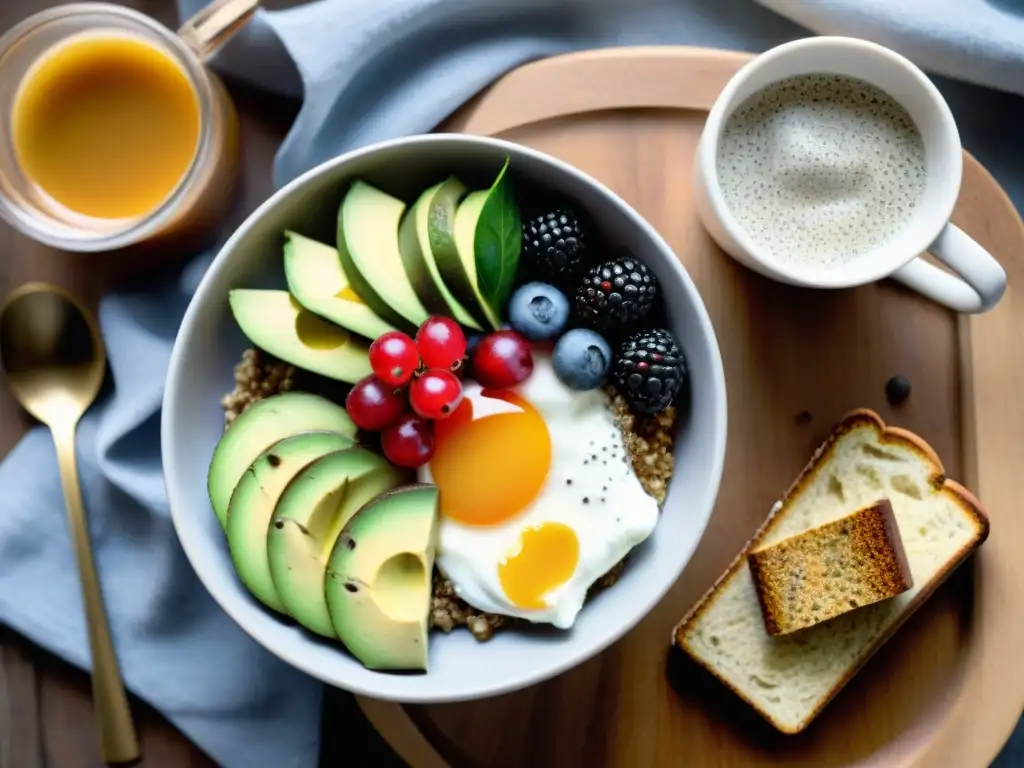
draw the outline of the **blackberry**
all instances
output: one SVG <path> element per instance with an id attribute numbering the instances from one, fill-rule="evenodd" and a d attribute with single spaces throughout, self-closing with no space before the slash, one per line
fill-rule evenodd
<path id="1" fill-rule="evenodd" d="M 631 257 L 622 257 L 612 261 L 606 262 L 591 269 L 576 292 L 575 302 L 576 313 L 582 322 L 600 329 L 607 329 L 625 325 L 643 318 L 650 311 L 657 293 L 657 281 L 644 264 Z"/>
<path id="2" fill-rule="evenodd" d="M 584 231 L 576 215 L 567 209 L 558 209 L 522 222 L 522 245 L 520 264 L 526 281 L 537 281 L 550 283 L 562 288 L 574 285 L 581 272 L 586 255 L 586 249 Z"/>
<path id="3" fill-rule="evenodd" d="M 684 357 L 671 333 L 664 329 L 643 330 L 630 335 L 618 350 L 613 365 L 612 381 L 619 392 L 630 404 L 633 409 L 641 413 L 654 414 L 666 409 L 688 384 L 688 374 Z"/>

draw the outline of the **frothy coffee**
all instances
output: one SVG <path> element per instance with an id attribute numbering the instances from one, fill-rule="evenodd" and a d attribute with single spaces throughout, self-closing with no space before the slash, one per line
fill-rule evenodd
<path id="1" fill-rule="evenodd" d="M 777 82 L 747 98 L 726 122 L 718 147 L 717 171 L 727 206 L 751 239 L 775 259 L 804 268 L 834 268 L 870 252 L 899 232 L 914 213 L 925 189 L 925 154 L 921 135 L 907 111 L 883 91 L 857 78 L 834 75 L 802 75 Z"/>

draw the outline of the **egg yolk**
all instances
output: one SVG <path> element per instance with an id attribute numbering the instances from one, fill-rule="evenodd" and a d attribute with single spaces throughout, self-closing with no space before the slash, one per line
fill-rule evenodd
<path id="1" fill-rule="evenodd" d="M 535 498 L 545 482 L 551 463 L 551 440 L 543 417 L 524 399 L 509 390 L 483 390 L 482 396 L 500 399 L 517 406 L 517 410 L 474 418 L 472 399 L 465 399 L 451 416 L 435 423 L 435 451 L 430 463 L 431 477 L 438 488 L 440 513 L 467 525 L 490 526 L 499 524 L 517 515 Z"/>
<path id="2" fill-rule="evenodd" d="M 568 580 L 575 571 L 579 555 L 579 541 L 573 529 L 561 523 L 548 522 L 524 529 L 520 536 L 518 548 L 498 564 L 499 580 L 506 595 L 513 604 L 523 609 L 542 609 L 548 606 L 543 596 Z"/>

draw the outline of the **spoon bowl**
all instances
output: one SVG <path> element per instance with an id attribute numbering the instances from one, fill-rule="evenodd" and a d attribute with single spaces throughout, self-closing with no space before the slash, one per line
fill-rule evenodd
<path id="1" fill-rule="evenodd" d="M 75 436 L 77 423 L 98 395 L 106 368 L 104 347 L 97 323 L 91 314 L 66 292 L 44 283 L 28 283 L 11 294 L 0 310 L 0 360 L 13 395 L 30 414 L 49 426 L 54 441 L 72 541 L 78 565 L 92 660 L 93 695 L 102 756 L 105 763 L 127 763 L 139 758 L 139 747 L 109 628 L 90 541 L 76 463 Z"/>
<path id="2" fill-rule="evenodd" d="M 33 417 L 51 426 L 56 422 L 77 421 L 97 397 L 105 372 L 105 351 L 97 325 L 89 313 L 61 289 L 41 283 L 30 283 L 16 290 L 8 299 L 0 312 L 0 360 L 14 396 Z"/>

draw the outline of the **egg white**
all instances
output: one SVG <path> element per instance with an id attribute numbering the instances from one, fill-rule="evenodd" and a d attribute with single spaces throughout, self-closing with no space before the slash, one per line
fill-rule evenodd
<path id="1" fill-rule="evenodd" d="M 546 481 L 534 499 L 520 514 L 502 524 L 488 527 L 470 526 L 443 516 L 439 520 L 436 565 L 451 581 L 457 594 L 474 608 L 567 629 L 573 625 L 591 585 L 651 534 L 658 520 L 658 503 L 644 491 L 630 464 L 622 439 L 604 397 L 598 390 L 579 392 L 566 387 L 555 375 L 549 355 L 534 350 L 534 373 L 514 390 L 532 404 L 545 421 L 551 438 L 551 462 Z M 579 558 L 572 577 L 543 596 L 547 608 L 530 610 L 512 604 L 499 581 L 499 563 L 517 549 L 522 530 L 545 522 L 559 522 L 573 529 L 579 541 Z M 514 404 L 482 396 L 479 384 L 466 380 L 464 396 L 473 401 L 474 416 L 517 410 Z M 418 471 L 420 482 L 433 482 L 428 465 Z M 486 491 L 486 480 L 480 479 L 481 493 Z M 512 464 L 506 471 L 516 472 Z"/>

